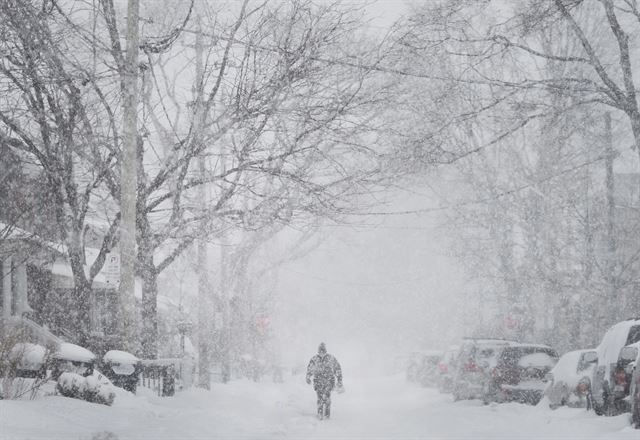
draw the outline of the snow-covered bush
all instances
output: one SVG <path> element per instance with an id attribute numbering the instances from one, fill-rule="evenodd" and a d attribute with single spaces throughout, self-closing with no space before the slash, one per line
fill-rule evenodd
<path id="1" fill-rule="evenodd" d="M 65 342 L 58 345 L 57 351 L 51 355 L 52 376 L 56 380 L 62 372 L 67 372 L 75 373 L 84 376 L 92 375 L 96 356 L 90 351 L 82 347 L 75 344 Z"/>
<path id="2" fill-rule="evenodd" d="M 29 329 L 22 325 L 22 321 L 5 321 L 0 323 L 0 399 L 35 398 L 39 393 L 40 388 L 47 382 L 46 367 L 48 356 L 52 349 L 37 337 L 32 334 Z"/>
<path id="3" fill-rule="evenodd" d="M 65 372 L 59 376 L 57 384 L 57 391 L 64 396 L 84 400 L 89 402 L 107 405 L 111 405 L 115 398 L 115 393 L 112 386 L 104 376 L 96 372 L 89 376 L 85 377 L 75 373 Z"/>

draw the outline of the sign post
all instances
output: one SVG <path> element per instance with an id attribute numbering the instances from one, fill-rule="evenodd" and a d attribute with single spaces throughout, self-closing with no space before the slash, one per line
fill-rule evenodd
<path id="1" fill-rule="evenodd" d="M 102 272 L 105 278 L 105 282 L 108 289 L 118 289 L 120 282 L 120 255 L 118 251 L 114 251 L 107 254 Z"/>

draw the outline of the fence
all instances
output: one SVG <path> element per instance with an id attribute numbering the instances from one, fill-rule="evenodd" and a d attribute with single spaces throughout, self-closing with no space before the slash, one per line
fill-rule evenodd
<path id="1" fill-rule="evenodd" d="M 151 390 L 159 396 L 172 396 L 177 391 L 191 387 L 193 383 L 193 374 L 194 364 L 192 360 L 188 358 L 169 358 L 165 359 L 141 360 L 141 365 L 138 385 Z"/>

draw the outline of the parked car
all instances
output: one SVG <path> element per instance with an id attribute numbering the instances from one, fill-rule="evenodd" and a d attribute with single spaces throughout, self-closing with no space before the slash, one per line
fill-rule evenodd
<path id="1" fill-rule="evenodd" d="M 640 347 L 638 347 L 640 343 L 635 343 L 637 354 L 635 362 L 632 362 L 627 365 L 627 370 L 631 372 L 630 389 L 630 397 L 629 395 L 632 418 L 632 424 L 636 429 L 640 429 Z"/>
<path id="2" fill-rule="evenodd" d="M 597 352 L 593 349 L 578 350 L 571 351 L 563 355 L 547 376 L 547 386 L 545 390 L 545 394 L 549 401 L 549 406 L 553 409 L 565 405 L 575 407 L 584 407 L 590 410 L 591 404 L 591 382 L 597 361 Z"/>
<path id="3" fill-rule="evenodd" d="M 626 375 L 622 372 L 619 364 L 622 348 L 640 341 L 640 319 L 630 319 L 618 323 L 611 327 L 605 334 L 600 344 L 597 348 L 598 358 L 598 363 L 593 376 L 592 385 L 593 407 L 597 415 L 614 415 L 630 410 L 628 395 L 629 391 Z"/>
<path id="4" fill-rule="evenodd" d="M 425 387 L 437 386 L 438 374 L 438 364 L 442 358 L 444 352 L 438 351 L 428 351 L 423 354 L 418 371 L 418 382 Z"/>
<path id="5" fill-rule="evenodd" d="M 496 365 L 497 356 L 501 348 L 516 344 L 517 342 L 500 339 L 485 339 L 465 338 L 461 345 L 453 381 L 452 393 L 455 400 L 478 398 L 482 398 L 488 371 Z"/>
<path id="6" fill-rule="evenodd" d="M 546 376 L 556 364 L 558 360 L 558 355 L 555 350 L 545 345 L 529 344 L 514 344 L 499 349 L 495 365 L 490 369 L 485 381 L 482 398 L 485 403 L 514 401 L 536 405 L 541 399 L 546 386 L 545 381 Z"/>
<path id="7" fill-rule="evenodd" d="M 422 360 L 423 354 L 420 352 L 412 352 L 410 355 L 406 365 L 406 377 L 409 382 L 417 382 L 419 377 L 419 372 Z"/>
<path id="8" fill-rule="evenodd" d="M 453 387 L 454 374 L 456 369 L 457 361 L 460 348 L 456 345 L 450 347 L 446 350 L 437 366 L 437 375 L 438 390 L 442 393 L 448 393 L 452 391 Z"/>

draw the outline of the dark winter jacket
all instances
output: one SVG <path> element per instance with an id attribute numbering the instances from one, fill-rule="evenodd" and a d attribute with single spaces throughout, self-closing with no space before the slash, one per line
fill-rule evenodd
<path id="1" fill-rule="evenodd" d="M 336 382 L 336 377 L 339 387 L 342 383 L 342 373 L 340 364 L 335 357 L 330 354 L 327 353 L 323 354 L 318 354 L 312 357 L 308 365 L 306 377 L 308 381 L 313 375 L 314 389 L 323 388 L 334 389 Z"/>

